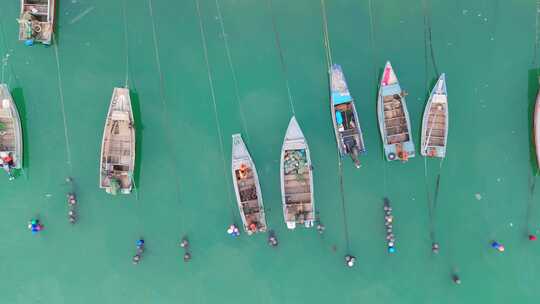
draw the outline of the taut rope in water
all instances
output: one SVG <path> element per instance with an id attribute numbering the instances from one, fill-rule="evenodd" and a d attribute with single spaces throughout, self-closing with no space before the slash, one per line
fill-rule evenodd
<path id="1" fill-rule="evenodd" d="M 72 176 L 73 171 L 72 160 L 68 130 L 67 118 L 66 115 L 64 99 L 64 95 L 62 83 L 60 64 L 59 56 L 58 51 L 58 44 L 56 40 L 56 37 L 53 32 L 53 45 L 56 63 L 57 71 L 57 76 L 59 93 L 59 97 L 63 122 L 65 142 L 66 152 L 66 158 L 69 172 L 68 175 Z"/>
<path id="2" fill-rule="evenodd" d="M 380 85 L 379 80 L 379 74 L 377 66 L 376 50 L 375 39 L 375 26 L 372 0 L 368 0 L 368 9 L 370 25 L 370 39 L 372 55 L 373 69 L 375 83 L 378 89 Z M 388 162 L 386 158 L 384 147 L 381 152 L 383 157 L 384 162 L 383 171 L 383 189 L 386 197 L 388 188 L 387 184 L 387 180 Z M 383 146 L 384 144 L 384 139 L 381 139 Z M 378 99 L 378 92 L 377 97 Z M 380 129 L 380 124 L 379 127 Z"/>
<path id="3" fill-rule="evenodd" d="M 124 27 L 124 33 L 125 53 L 125 63 L 126 67 L 125 76 L 125 88 L 128 88 L 129 76 L 129 71 L 130 73 L 129 66 L 129 50 L 128 29 L 127 17 L 126 8 L 126 0 L 123 0 L 122 5 L 122 11 Z"/>
<path id="4" fill-rule="evenodd" d="M 174 166 L 169 166 L 171 169 L 175 180 L 175 193 L 178 203 L 182 204 L 180 188 L 181 186 L 180 176 L 176 167 L 178 163 L 172 144 L 173 140 L 170 130 L 170 123 L 168 115 L 167 103 L 165 94 L 164 79 L 161 67 L 159 54 L 159 50 L 152 4 L 152 0 L 148 0 L 148 5 L 150 18 L 152 29 L 152 34 L 154 51 L 154 55 L 157 72 L 158 70 L 160 88 L 159 89 L 160 99 L 162 107 L 162 113 L 165 133 L 166 137 L 169 156 Z M 184 224 L 184 212 L 180 212 L 182 229 Z"/>
<path id="5" fill-rule="evenodd" d="M 429 92 L 429 61 L 431 61 L 431 66 L 436 76 L 439 75 L 438 69 L 435 58 L 435 54 L 432 42 L 431 6 L 431 0 L 423 0 L 424 28 L 424 49 L 425 53 L 424 57 L 425 65 L 425 88 L 426 92 Z M 435 181 L 434 195 L 432 199 L 428 181 L 429 175 L 427 161 L 427 157 L 424 158 L 424 170 L 429 219 L 430 221 L 430 236 L 432 244 L 436 243 L 435 232 L 435 225 L 436 209 L 440 184 L 441 172 L 444 159 L 440 159 L 439 166 Z M 431 136 L 431 128 L 426 141 L 426 146 Z M 433 124 L 435 124 L 436 115 L 435 113 Z M 424 137 L 424 134 L 420 135 Z"/>
<path id="6" fill-rule="evenodd" d="M 533 67 L 536 68 L 537 73 L 537 77 L 540 77 L 540 68 L 538 65 L 538 53 L 540 45 L 540 0 L 537 0 L 536 4 L 535 21 L 535 41 L 534 48 L 533 63 Z"/>
<path id="7" fill-rule="evenodd" d="M 205 62 L 210 90 L 211 95 L 211 99 L 213 107 L 215 121 L 217 129 L 219 144 L 220 151 L 219 152 L 222 157 L 223 167 L 224 181 L 228 181 L 227 175 L 225 155 L 224 154 L 224 147 L 219 117 L 217 109 L 216 97 L 215 92 L 213 79 L 208 55 L 208 51 L 205 32 L 201 13 L 200 8 L 200 0 L 195 0 L 199 24 L 202 45 Z M 231 190 L 229 186 L 226 186 L 230 202 L 232 203 L 233 201 Z M 233 208 L 233 204 L 227 204 L 230 206 L 232 219 L 234 222 L 235 216 L 235 212 Z"/>
<path id="8" fill-rule="evenodd" d="M 279 54 L 280 62 L 285 81 L 288 97 L 290 108 L 293 116 L 295 116 L 295 110 L 292 96 L 290 88 L 287 69 L 280 41 L 279 31 L 278 33 L 274 12 L 273 11 L 272 0 L 268 0 L 268 7 L 270 11 L 272 24 L 272 28 L 274 33 L 275 39 L 275 43 Z"/>
<path id="9" fill-rule="evenodd" d="M 340 196 L 342 208 L 343 221 L 344 225 L 344 235 L 346 246 L 347 252 L 351 251 L 350 250 L 350 243 L 349 230 L 347 218 L 346 207 L 346 200 L 345 195 L 344 184 L 343 167 L 342 158 L 339 151 L 337 151 L 338 173 L 338 181 L 340 189 Z M 327 69 L 328 77 L 331 77 L 330 73 L 331 65 L 333 64 L 332 57 L 328 28 L 328 24 L 327 20 L 325 0 L 321 0 L 321 12 L 323 24 L 323 35 L 325 51 L 327 65 Z"/>
<path id="10" fill-rule="evenodd" d="M 321 8 L 323 23 L 323 28 L 324 42 L 325 50 L 327 65 L 328 73 L 333 63 L 331 48 L 329 37 L 328 26 L 326 11 L 326 9 L 325 0 L 321 0 Z"/>
<path id="11" fill-rule="evenodd" d="M 241 101 L 238 84 L 235 67 L 233 63 L 229 45 L 228 38 L 226 33 L 222 14 L 220 5 L 218 0 L 215 1 L 222 35 L 224 43 L 225 49 L 226 54 L 230 70 L 231 70 L 235 94 L 236 99 L 238 104 L 240 117 L 241 118 L 242 128 L 246 136 L 247 141 L 249 142 L 249 135 L 246 120 Z"/>
<path id="12" fill-rule="evenodd" d="M 424 32 L 426 56 L 427 56 L 427 50 L 429 50 L 431 56 L 431 60 L 432 66 L 436 75 L 439 75 L 437 66 L 436 64 L 435 55 L 432 42 L 432 34 L 431 15 L 431 11 L 430 0 L 423 0 L 424 18 Z"/>

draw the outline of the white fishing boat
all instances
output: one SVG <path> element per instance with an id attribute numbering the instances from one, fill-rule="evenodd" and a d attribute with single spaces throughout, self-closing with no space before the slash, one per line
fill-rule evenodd
<path id="1" fill-rule="evenodd" d="M 119 191 L 124 194 L 130 194 L 133 186 L 133 176 L 135 164 L 135 134 L 133 113 L 131 103 L 129 92 L 128 88 L 114 88 L 105 125 L 102 142 L 100 165 L 100 188 L 106 189 L 106 192 L 114 195 Z"/>
<path id="2" fill-rule="evenodd" d="M 13 99 L 6 84 L 0 84 L 0 165 L 9 175 L 10 179 L 14 179 L 13 169 L 22 169 L 23 165 L 23 146 L 22 131 L 20 117 Z"/>
<path id="3" fill-rule="evenodd" d="M 448 118 L 447 92 L 445 74 L 441 74 L 436 84 L 431 93 L 424 112 L 422 125 L 421 148 L 421 154 L 426 157 L 433 157 L 444 158 L 446 154 L 449 116 Z"/>
<path id="4" fill-rule="evenodd" d="M 289 229 L 295 229 L 297 224 L 307 227 L 313 227 L 315 220 L 315 211 L 313 189 L 313 181 L 312 168 L 309 149 L 307 142 L 294 116 L 291 119 L 287 129 L 281 153 L 280 164 L 281 187 L 284 219 Z"/>
<path id="5" fill-rule="evenodd" d="M 384 153 L 388 161 L 398 160 L 405 161 L 415 156 L 415 148 L 411 133 L 411 127 L 409 115 L 406 105 L 405 98 L 406 94 L 401 88 L 398 80 L 390 62 L 387 62 L 384 69 L 380 84 L 377 107 L 377 111 L 381 136 L 384 148 Z"/>
<path id="6" fill-rule="evenodd" d="M 267 228 L 261 190 L 257 172 L 255 165 L 246 147 L 240 134 L 234 134 L 232 137 L 232 174 L 233 184 L 240 213 L 245 231 L 250 235 L 259 232 L 265 232 Z"/>
<path id="7" fill-rule="evenodd" d="M 17 20 L 19 24 L 19 40 L 24 41 L 28 46 L 32 45 L 34 41 L 40 42 L 44 44 L 51 45 L 54 29 L 55 8 L 56 0 L 21 0 L 20 16 Z"/>

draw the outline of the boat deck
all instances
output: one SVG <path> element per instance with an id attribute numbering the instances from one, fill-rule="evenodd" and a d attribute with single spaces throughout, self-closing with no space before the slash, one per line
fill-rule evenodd
<path id="1" fill-rule="evenodd" d="M 0 151 L 11 152 L 15 151 L 16 147 L 15 148 L 16 140 L 15 127 L 13 119 L 9 110 L 4 109 L 0 107 Z"/>
<path id="2" fill-rule="evenodd" d="M 306 172 L 302 174 L 286 174 L 284 178 L 285 189 L 286 213 L 286 221 L 294 221 L 302 223 L 303 221 L 312 220 L 314 219 L 314 212 L 311 197 L 311 192 L 309 172 Z"/>
<path id="3" fill-rule="evenodd" d="M 426 146 L 438 146 L 443 147 L 446 143 L 445 135 L 446 136 L 446 104 L 435 104 L 430 108 L 430 112 L 428 115 L 427 123 L 424 135 L 426 139 Z"/>
<path id="4" fill-rule="evenodd" d="M 393 144 L 400 143 L 408 141 L 410 137 L 406 118 L 402 103 L 401 96 L 397 94 L 392 95 L 384 96 L 383 100 L 384 104 L 384 122 L 387 144 Z"/>

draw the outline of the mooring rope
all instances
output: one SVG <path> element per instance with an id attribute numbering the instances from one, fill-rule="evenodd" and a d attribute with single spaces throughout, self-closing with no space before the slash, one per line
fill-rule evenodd
<path id="1" fill-rule="evenodd" d="M 342 212 L 344 227 L 344 236 L 346 247 L 347 252 L 350 252 L 350 240 L 349 231 L 346 208 L 346 199 L 345 194 L 344 183 L 343 164 L 341 155 L 338 149 L 337 153 L 338 171 L 338 178 L 340 197 L 342 208 Z M 327 74 L 329 78 L 329 83 L 331 78 L 330 70 L 333 63 L 331 48 L 329 37 L 327 17 L 325 0 L 321 0 L 320 4 L 321 6 L 321 11 L 323 30 L 323 44 L 325 49 L 325 53 L 327 66 Z"/>
<path id="2" fill-rule="evenodd" d="M 281 68 L 284 76 L 286 88 L 287 91 L 290 108 L 293 116 L 295 116 L 295 111 L 294 104 L 292 96 L 288 77 L 288 73 L 280 40 L 280 36 L 278 31 L 272 4 L 272 0 L 268 0 L 268 6 L 271 16 L 272 27 L 275 38 L 275 42 L 279 55 Z"/>
<path id="3" fill-rule="evenodd" d="M 427 58 L 428 49 L 430 54 L 432 66 L 436 75 L 439 75 L 437 66 L 435 58 L 435 53 L 433 48 L 432 39 L 432 34 L 431 13 L 431 9 L 430 0 L 423 0 L 424 27 L 425 54 Z"/>
<path id="4" fill-rule="evenodd" d="M 69 171 L 69 176 L 73 175 L 72 156 L 70 146 L 69 134 L 68 131 L 68 126 L 65 107 L 64 96 L 61 73 L 60 62 L 59 58 L 58 45 L 55 34 L 53 32 L 52 40 L 55 57 L 56 61 L 57 75 L 59 93 L 59 97 L 63 122 L 65 143 L 66 153 L 66 158 Z"/>
<path id="5" fill-rule="evenodd" d="M 210 90 L 211 99 L 213 107 L 214 116 L 217 129 L 218 136 L 219 142 L 219 152 L 221 156 L 223 165 L 223 173 L 230 204 L 232 220 L 234 221 L 236 212 L 234 210 L 232 202 L 234 201 L 232 195 L 231 189 L 227 184 L 228 180 L 227 176 L 227 169 L 225 157 L 223 139 L 217 107 L 216 98 L 213 79 L 208 55 L 208 51 L 206 39 L 206 34 L 204 28 L 203 21 L 200 8 L 200 0 L 195 0 L 196 8 L 198 17 L 201 39 L 204 57 L 207 73 Z"/>
<path id="6" fill-rule="evenodd" d="M 174 177 L 175 187 L 175 195 L 177 200 L 180 205 L 182 204 L 181 193 L 181 184 L 180 175 L 177 168 L 178 162 L 172 143 L 174 142 L 173 137 L 170 131 L 171 130 L 171 126 L 168 114 L 169 113 L 165 93 L 164 78 L 163 73 L 161 68 L 159 46 L 157 38 L 157 34 L 154 15 L 153 11 L 152 0 L 148 0 L 148 5 L 150 18 L 152 29 L 152 33 L 154 52 L 154 56 L 159 79 L 159 91 L 162 108 L 162 114 L 167 143 L 167 151 L 171 160 L 172 160 L 173 166 L 168 166 L 170 167 Z M 184 229 L 184 212 L 180 212 L 181 222 L 180 224 L 182 229 Z"/>
<path id="7" fill-rule="evenodd" d="M 540 78 L 540 66 L 538 66 L 538 53 L 540 45 L 540 0 L 536 1 L 535 22 L 535 42 L 534 47 L 533 62 L 533 66 L 536 70 L 537 79 L 539 76 Z"/>
<path id="8" fill-rule="evenodd" d="M 377 87 L 380 88 L 379 76 L 379 71 L 377 61 L 377 57 L 375 39 L 375 24 L 372 0 L 368 0 L 368 10 L 370 30 L 370 39 L 371 47 L 370 45 L 372 55 L 373 69 L 374 81 Z M 381 134 L 381 139 L 383 147 L 381 152 L 383 157 L 384 162 L 383 169 L 383 190 L 386 196 L 388 196 L 387 191 L 388 191 L 387 180 L 388 162 L 384 148 L 385 140 Z M 377 93 L 377 100 L 379 97 L 379 93 Z M 379 130 L 380 128 L 380 121 L 379 124 Z"/>
<path id="9" fill-rule="evenodd" d="M 325 0 L 321 0 L 321 9 L 323 24 L 323 33 L 325 52 L 327 64 L 327 70 L 329 74 L 330 70 L 330 69 L 333 63 L 331 48 L 329 37 L 328 25 Z"/>
<path id="10" fill-rule="evenodd" d="M 346 207 L 346 203 L 343 179 L 343 167 L 341 157 L 338 150 L 337 154 L 338 160 L 338 172 L 340 191 L 341 202 L 344 227 L 344 237 L 345 239 L 347 252 L 350 252 L 350 243 L 349 230 L 347 216 Z"/>
<path id="11" fill-rule="evenodd" d="M 125 54 L 125 63 L 126 67 L 125 76 L 125 88 L 128 88 L 129 76 L 130 69 L 129 68 L 129 49 L 128 30 L 128 26 L 126 8 L 126 0 L 123 0 L 122 5 L 122 10 L 124 29 L 124 34 Z"/>
<path id="12" fill-rule="evenodd" d="M 226 55 L 228 62 L 229 67 L 231 71 L 234 88 L 235 94 L 236 99 L 238 104 L 242 127 L 244 133 L 247 141 L 249 142 L 249 135 L 245 116 L 240 96 L 236 70 L 233 63 L 232 57 L 228 40 L 228 36 L 226 32 L 222 13 L 220 5 L 218 0 L 215 1 L 222 35 L 224 43 Z"/>

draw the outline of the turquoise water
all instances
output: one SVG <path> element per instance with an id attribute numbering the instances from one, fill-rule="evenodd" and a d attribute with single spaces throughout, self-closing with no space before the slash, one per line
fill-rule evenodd
<path id="1" fill-rule="evenodd" d="M 527 232 L 539 229 L 538 195 L 531 198 L 530 107 L 537 90 L 535 75 L 536 4 L 532 0 L 428 1 L 396 1 L 327 0 L 326 5 L 333 62 L 341 64 L 356 102 L 369 153 L 359 171 L 345 160 L 343 171 L 346 221 L 341 203 L 335 142 L 329 110 L 328 88 L 320 2 L 311 0 L 273 0 L 273 12 L 287 71 L 283 73 L 273 31 L 272 13 L 266 1 L 218 0 L 235 74 L 230 69 L 215 1 L 199 0 L 215 99 L 216 120 L 195 1 L 139 0 L 135 1 L 75 0 L 59 3 L 55 47 L 25 47 L 17 40 L 18 1 L 0 2 L 2 79 L 12 90 L 23 119 L 25 150 L 25 173 L 14 182 L 2 181 L 0 188 L 1 273 L 0 298 L 4 303 L 171 303 L 176 302 L 299 303 L 389 303 L 534 303 L 540 248 L 526 239 Z M 437 76 L 425 32 L 429 22 L 436 69 L 448 75 L 450 126 L 448 153 L 441 170 L 441 186 L 433 224 L 442 253 L 432 256 L 426 182 L 432 192 L 439 162 L 416 157 L 406 164 L 384 162 L 375 111 L 377 82 L 385 60 L 391 60 L 403 87 L 409 92 L 408 105 L 417 145 L 425 99 Z M 322 237 L 313 229 L 288 232 L 283 221 L 279 184 L 279 156 L 284 133 L 292 113 L 285 82 L 289 81 L 294 111 L 310 145 L 314 167 L 315 198 L 320 217 L 328 229 Z M 127 77 L 136 113 L 137 143 L 137 190 L 130 196 L 111 197 L 98 188 L 98 169 L 101 138 L 112 88 L 125 85 Z M 269 248 L 264 235 L 231 239 L 224 232 L 232 221 L 240 222 L 230 180 L 231 134 L 241 131 L 259 171 L 268 223 L 280 240 L 279 248 Z M 382 204 L 385 195 L 393 202 L 398 253 L 390 257 L 385 249 Z M 72 189 L 64 180 L 72 175 L 79 200 L 80 222 L 73 227 L 68 223 L 65 194 Z M 137 237 L 145 237 L 147 250 L 140 265 L 131 265 Z M 185 265 L 178 242 L 186 234 L 191 241 L 193 260 Z M 27 220 L 37 217 L 45 224 L 45 231 L 33 237 L 26 229 Z M 359 259 L 354 269 L 344 267 L 343 255 L 352 253 Z M 502 255 L 488 246 L 493 238 L 507 246 Z M 449 276 L 457 270 L 463 283 L 455 287 Z"/>

